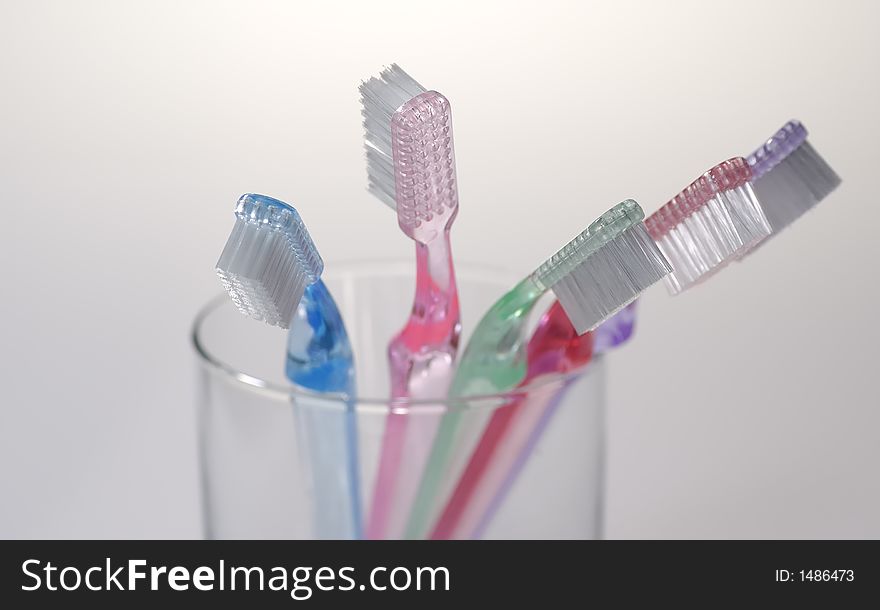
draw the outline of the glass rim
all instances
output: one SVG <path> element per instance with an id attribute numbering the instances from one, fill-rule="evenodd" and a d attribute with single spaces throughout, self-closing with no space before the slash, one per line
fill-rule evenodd
<path id="1" fill-rule="evenodd" d="M 208 350 L 200 336 L 203 324 L 213 312 L 230 303 L 227 293 L 223 292 L 213 297 L 200 307 L 191 325 L 190 340 L 201 365 L 211 372 L 222 375 L 227 380 L 245 386 L 251 390 L 288 401 L 297 398 L 336 404 L 355 404 L 359 410 L 363 408 L 394 412 L 407 412 L 410 407 L 435 407 L 439 405 L 461 409 L 492 408 L 500 401 L 507 402 L 525 397 L 534 390 L 574 380 L 594 368 L 591 364 L 602 362 L 602 354 L 593 354 L 589 364 L 568 372 L 543 375 L 527 384 L 501 392 L 467 395 L 453 398 L 421 399 L 383 397 L 379 398 L 358 395 L 352 396 L 342 392 L 320 392 L 290 384 L 281 384 L 251 375 L 226 362 Z M 332 261 L 332 268 L 365 266 L 387 263 L 396 265 L 402 263 L 401 259 L 372 259 L 352 261 Z M 509 269 L 478 263 L 461 262 L 458 266 L 473 270 L 479 269 L 489 274 L 510 273 Z"/>

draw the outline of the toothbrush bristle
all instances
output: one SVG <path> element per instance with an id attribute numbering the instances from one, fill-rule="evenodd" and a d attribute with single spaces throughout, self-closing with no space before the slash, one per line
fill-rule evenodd
<path id="1" fill-rule="evenodd" d="M 753 186 L 775 235 L 825 198 L 841 183 L 841 179 L 811 145 L 807 139 L 809 133 L 799 121 L 790 121 L 764 144 L 747 158 L 754 174 Z"/>
<path id="2" fill-rule="evenodd" d="M 644 212 L 634 200 L 626 200 L 604 214 L 532 274 L 536 282 L 553 291 L 579 335 L 591 330 L 633 301 L 640 293 L 669 273 L 671 269 L 668 262 L 648 234 L 643 223 Z"/>
<path id="3" fill-rule="evenodd" d="M 393 165 L 392 134 L 392 119 L 397 110 L 413 98 L 427 91 L 396 64 L 392 64 L 380 73 L 378 77 L 372 77 L 361 83 L 360 87 L 365 143 L 367 154 L 368 190 L 392 209 L 396 209 L 395 185 Z"/>
<path id="4" fill-rule="evenodd" d="M 442 94 L 434 91 L 426 91 L 397 66 L 393 66 L 378 77 L 370 79 L 361 86 L 369 179 L 369 191 L 387 204 L 396 208 L 400 227 L 414 238 L 419 239 L 418 228 L 435 220 L 442 224 L 456 212 L 458 201 L 450 104 Z"/>
<path id="5" fill-rule="evenodd" d="M 733 158 L 712 168 L 649 217 L 645 222 L 648 232 L 669 260 L 673 270 L 665 279 L 671 294 L 677 294 L 719 270 L 726 264 L 742 255 L 770 233 L 770 226 L 750 182 L 752 175 L 750 166 L 744 158 Z"/>
<path id="6" fill-rule="evenodd" d="M 271 325 L 287 328 L 307 286 L 318 280 L 323 269 L 323 263 L 298 213 L 286 203 L 261 195 L 248 194 L 240 197 L 235 210 L 236 222 L 216 266 L 216 272 L 232 300 L 241 312 Z"/>

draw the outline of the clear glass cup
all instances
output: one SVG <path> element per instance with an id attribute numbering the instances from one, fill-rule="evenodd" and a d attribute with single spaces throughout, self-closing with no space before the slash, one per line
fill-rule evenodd
<path id="1" fill-rule="evenodd" d="M 604 454 L 604 366 L 601 356 L 575 372 L 546 376 L 508 393 L 448 400 L 388 402 L 389 376 L 385 352 L 388 341 L 406 321 L 414 290 L 414 264 L 410 261 L 327 263 L 323 278 L 342 311 L 356 356 L 358 397 L 321 394 L 293 387 L 284 376 L 287 333 L 242 316 L 223 294 L 212 300 L 195 317 L 192 338 L 199 365 L 198 431 L 205 536 L 209 538 L 302 539 L 341 537 L 320 524 L 350 509 L 342 502 L 323 506 L 315 490 L 327 476 L 315 462 L 320 451 L 332 450 L 339 439 L 317 422 L 339 422 L 346 416 L 356 429 L 356 468 L 362 513 L 370 509 L 385 423 L 390 411 L 405 414 L 413 423 L 434 422 L 452 409 L 461 410 L 463 436 L 460 466 L 464 465 L 496 410 L 524 404 L 518 438 L 494 464 L 494 477 L 481 486 L 451 537 L 499 539 L 591 539 L 600 537 L 602 524 Z M 456 269 L 463 324 L 462 346 L 467 344 L 468 331 L 489 307 L 521 278 L 519 274 L 491 267 L 461 264 Z M 452 473 L 442 496 L 448 500 L 461 472 Z M 446 502 L 437 504 L 432 522 L 441 515 Z"/>

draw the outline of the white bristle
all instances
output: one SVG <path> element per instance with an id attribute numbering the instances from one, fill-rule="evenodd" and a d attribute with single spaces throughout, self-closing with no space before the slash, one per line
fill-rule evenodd
<path id="1" fill-rule="evenodd" d="M 754 181 L 754 189 L 775 235 L 821 201 L 839 185 L 841 180 L 833 170 L 806 140 L 784 159 L 777 164 L 760 178 Z"/>
<path id="2" fill-rule="evenodd" d="M 551 287 L 578 334 L 582 334 L 593 329 L 634 300 L 644 290 L 661 279 L 671 271 L 670 265 L 647 232 L 643 223 L 637 223 L 615 236 L 561 278 Z"/>
<path id="3" fill-rule="evenodd" d="M 751 247 L 770 234 L 770 226 L 749 182 L 730 190 L 719 192 L 691 215 L 657 240 L 657 244 L 672 265 L 673 271 L 665 279 L 670 293 L 677 294 L 692 285 L 705 279 L 731 261 L 742 255 Z"/>
<path id="4" fill-rule="evenodd" d="M 286 204 L 265 197 L 247 195 L 240 200 L 236 212 L 236 222 L 216 266 L 216 271 L 231 299 L 241 312 L 271 325 L 287 328 L 307 286 L 317 280 L 323 268 L 323 264 L 298 214 Z"/>
<path id="5" fill-rule="evenodd" d="M 427 90 L 395 64 L 380 72 L 379 78 L 372 77 L 361 84 L 360 88 L 367 160 L 368 180 L 368 191 L 392 208 L 396 209 L 391 136 L 391 121 L 394 114 L 402 105 Z"/>

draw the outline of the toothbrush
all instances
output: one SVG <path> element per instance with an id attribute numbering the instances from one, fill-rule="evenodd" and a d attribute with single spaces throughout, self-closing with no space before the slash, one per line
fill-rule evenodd
<path id="1" fill-rule="evenodd" d="M 665 278 L 670 291 L 675 294 L 706 278 L 748 250 L 769 234 L 769 226 L 750 185 L 751 169 L 743 158 L 735 158 L 715 166 L 645 221 L 645 225 L 659 247 L 672 263 L 674 271 Z M 509 476 L 505 484 L 503 464 L 517 454 L 528 455 L 520 448 L 531 443 L 525 433 L 532 429 L 534 441 L 563 396 L 561 392 L 547 404 L 540 397 L 533 400 L 539 407 L 517 405 L 518 409 L 508 417 L 512 418 L 520 412 L 530 415 L 535 421 L 520 425 L 520 437 L 503 438 L 495 462 L 489 463 L 491 445 L 480 447 L 482 453 L 473 457 L 432 533 L 432 537 L 467 537 L 481 535 L 504 494 L 497 491 L 512 482 Z"/>
<path id="2" fill-rule="evenodd" d="M 642 291 L 661 279 L 670 269 L 668 263 L 649 236 L 643 223 L 644 213 L 634 200 L 626 200 L 605 213 L 577 237 L 493 305 L 477 325 L 461 360 L 450 394 L 453 398 L 509 391 L 518 385 L 526 375 L 526 329 L 530 312 L 542 296 L 551 289 L 578 335 L 591 330 L 635 299 Z M 431 453 L 407 527 L 407 538 L 423 538 L 435 516 L 468 455 L 464 449 L 474 432 L 479 433 L 480 426 L 462 426 L 463 412 L 459 409 L 445 413 L 431 449 Z M 470 419 L 476 419 L 475 411 L 467 414 Z"/>
<path id="3" fill-rule="evenodd" d="M 665 279 L 670 293 L 675 295 L 704 280 L 747 251 L 770 234 L 771 228 L 751 185 L 752 170 L 745 158 L 737 157 L 723 162 L 710 169 L 644 221 L 648 231 L 674 269 Z"/>
<path id="4" fill-rule="evenodd" d="M 325 403 L 312 405 L 307 397 L 293 401 L 302 443 L 307 453 L 314 499 L 315 533 L 320 538 L 357 538 L 360 534 L 359 490 L 356 463 L 357 450 L 353 411 L 350 401 L 355 393 L 354 366 L 351 348 L 338 308 L 320 277 L 324 265 L 299 215 L 294 208 L 281 201 L 261 195 L 247 194 L 239 199 L 235 210 L 236 222 L 215 269 L 232 300 L 242 313 L 275 326 L 289 328 L 286 373 L 293 383 L 312 391 L 344 394 L 348 405 L 338 413 Z"/>
<path id="5" fill-rule="evenodd" d="M 394 400 L 406 398 L 419 400 L 445 397 L 452 377 L 461 328 L 458 297 L 451 255 L 450 228 L 459 210 L 449 101 L 438 92 L 428 91 L 397 66 L 393 65 L 361 85 L 369 184 L 369 191 L 397 212 L 398 223 L 403 232 L 416 242 L 416 293 L 409 321 L 388 346 L 391 381 L 392 409 L 387 418 L 379 466 L 366 532 L 370 539 L 400 538 L 439 418 L 427 408 L 411 414 L 394 411 Z"/>
<path id="6" fill-rule="evenodd" d="M 792 119 L 747 158 L 753 173 L 752 184 L 774 235 L 789 225 L 825 198 L 841 183 L 841 179 L 809 143 L 807 129 L 798 121 Z"/>
<path id="7" fill-rule="evenodd" d="M 438 520 L 431 533 L 431 539 L 464 539 L 478 537 L 502 503 L 543 432 L 574 380 L 567 380 L 554 391 L 548 388 L 533 390 L 534 394 L 521 396 L 511 404 L 495 410 Z M 591 361 L 594 353 L 602 353 L 627 341 L 633 333 L 636 301 L 632 302 L 598 327 L 594 332 L 578 336 L 557 300 L 543 315 L 527 346 L 527 373 L 519 387 L 525 387 L 545 376 L 561 376 L 584 367 Z"/>

